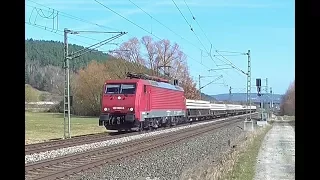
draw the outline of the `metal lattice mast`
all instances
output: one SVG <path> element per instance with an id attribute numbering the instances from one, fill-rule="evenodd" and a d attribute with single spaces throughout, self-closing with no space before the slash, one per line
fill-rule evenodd
<path id="1" fill-rule="evenodd" d="M 247 106 L 249 106 L 249 120 L 248 117 L 248 109 L 247 112 L 247 121 L 251 121 L 251 62 L 250 51 L 249 49 L 247 54 L 248 56 L 248 65 L 247 80 Z"/>
<path id="2" fill-rule="evenodd" d="M 66 27 L 64 30 L 64 73 L 65 77 L 64 88 L 64 139 L 69 138 L 71 138 L 71 122 L 70 101 L 70 77 L 69 60 L 71 60 L 81 56 L 84 54 L 92 51 L 94 47 L 97 48 L 105 44 L 110 42 L 115 39 L 125 34 L 127 33 L 125 32 L 103 32 L 106 33 L 118 33 L 118 35 L 112 36 L 112 37 L 85 48 L 78 51 L 69 55 L 68 50 L 68 39 L 67 37 L 68 33 L 73 34 L 78 34 L 81 32 L 93 32 L 91 31 L 76 31 L 68 30 Z M 66 122 L 68 122 L 68 125 L 66 125 Z M 96 32 L 94 33 L 98 33 L 100 32 Z"/>
<path id="3" fill-rule="evenodd" d="M 71 136 L 70 133 L 70 94 L 69 84 L 70 82 L 69 71 L 69 67 L 68 48 L 68 40 L 67 35 L 69 31 L 70 30 L 64 29 L 64 74 L 65 78 L 64 87 L 64 139 Z M 67 126 L 66 124 L 66 120 L 68 120 L 68 127 Z M 68 130 L 67 132 L 67 128 L 69 129 Z"/>
<path id="4" fill-rule="evenodd" d="M 202 97 L 201 90 L 201 75 L 199 75 L 199 90 L 200 96 L 200 100 L 202 100 L 202 98 L 201 95 Z"/>

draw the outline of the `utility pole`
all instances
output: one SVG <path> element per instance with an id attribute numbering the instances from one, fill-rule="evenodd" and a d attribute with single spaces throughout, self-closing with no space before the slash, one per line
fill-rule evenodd
<path id="1" fill-rule="evenodd" d="M 70 118 L 70 87 L 69 89 L 70 83 L 70 75 L 69 70 L 68 45 L 68 39 L 67 34 L 71 31 L 65 28 L 64 31 L 64 74 L 65 78 L 64 87 L 64 138 L 65 140 L 68 136 L 70 138 L 71 136 L 70 131 L 71 127 Z M 66 127 L 66 120 L 68 120 L 68 127 Z"/>
<path id="2" fill-rule="evenodd" d="M 248 58 L 248 65 L 247 80 L 247 106 L 249 106 L 249 113 L 247 109 L 247 117 L 246 121 L 250 121 L 252 120 L 251 113 L 251 62 L 250 51 L 249 49 L 247 54 Z M 248 112 L 249 114 L 249 119 L 248 116 Z"/>
<path id="3" fill-rule="evenodd" d="M 199 90 L 200 96 L 200 100 L 202 100 L 202 98 L 201 95 L 202 97 L 201 92 L 201 75 L 199 75 Z"/>
<path id="4" fill-rule="evenodd" d="M 251 104 L 251 53 L 249 49 L 247 53 L 233 52 L 229 52 L 231 53 L 240 53 L 242 55 L 247 55 L 248 59 L 248 69 L 247 73 L 239 69 L 237 69 L 247 76 L 247 86 L 246 101 L 246 105 L 249 106 L 249 109 L 246 110 L 246 118 L 244 122 L 244 128 L 245 130 L 250 129 L 248 130 L 253 130 L 253 125 L 251 111 L 252 113 Z M 232 64 L 232 68 L 235 68 L 234 64 L 233 66 Z M 219 51 L 222 52 L 224 51 Z M 226 51 L 228 52 L 230 51 Z"/>
<path id="5" fill-rule="evenodd" d="M 81 56 L 86 53 L 89 52 L 93 51 L 93 49 L 89 49 L 95 46 L 98 46 L 94 48 L 97 48 L 103 45 L 108 43 L 113 40 L 127 33 L 125 32 L 101 32 L 104 33 L 119 33 L 119 34 L 95 44 L 83 49 L 69 55 L 68 50 L 68 33 L 73 34 L 78 34 L 81 32 L 91 32 L 92 34 L 92 31 L 76 31 L 68 30 L 66 27 L 64 30 L 64 74 L 65 78 L 64 87 L 64 139 L 69 138 L 71 138 L 71 122 L 70 101 L 70 74 L 69 61 L 76 58 Z M 102 33 L 100 32 L 95 32 L 98 33 Z"/>

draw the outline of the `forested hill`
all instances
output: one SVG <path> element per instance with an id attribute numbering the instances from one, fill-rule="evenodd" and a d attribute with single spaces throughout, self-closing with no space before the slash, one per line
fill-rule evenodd
<path id="1" fill-rule="evenodd" d="M 25 41 L 25 59 L 27 63 L 32 62 L 32 64 L 39 64 L 41 67 L 50 65 L 62 67 L 63 65 L 63 56 L 64 58 L 63 49 L 63 42 L 52 41 L 38 40 L 29 39 Z M 90 52 L 83 55 L 77 58 L 76 61 L 70 61 L 70 68 L 73 70 L 77 70 L 88 65 L 90 61 L 95 60 L 99 62 L 105 61 L 111 57 L 107 54 L 102 52 L 94 51 L 95 52 Z M 75 52 L 84 48 L 85 47 L 73 44 L 69 44 L 68 48 L 70 53 Z"/>
<path id="2" fill-rule="evenodd" d="M 57 87 L 63 87 L 64 78 L 63 63 L 64 54 L 62 42 L 52 41 L 39 40 L 27 39 L 25 42 L 25 83 L 30 85 L 38 90 L 50 92 L 56 94 L 60 94 L 63 92 L 61 88 L 60 89 Z M 89 63 L 93 60 L 100 62 L 107 61 L 113 57 L 105 53 L 96 51 L 94 51 L 85 54 L 70 62 L 71 75 L 80 69 L 87 67 Z M 68 44 L 69 52 L 75 52 L 84 48 L 85 47 L 73 44 Z"/>

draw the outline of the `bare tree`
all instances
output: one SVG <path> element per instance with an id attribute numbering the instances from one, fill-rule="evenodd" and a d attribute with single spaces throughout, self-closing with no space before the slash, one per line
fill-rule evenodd
<path id="1" fill-rule="evenodd" d="M 140 44 L 139 40 L 135 37 L 128 40 L 128 41 L 121 44 L 119 48 L 119 49 L 116 50 L 115 55 L 118 58 L 126 60 L 130 62 L 132 62 L 140 64 L 144 64 L 143 59 L 140 52 Z"/>
<path id="2" fill-rule="evenodd" d="M 148 62 L 148 64 L 147 62 L 149 68 L 154 71 L 157 71 L 156 62 L 155 64 L 156 58 L 156 54 L 157 54 L 155 45 L 151 37 L 149 36 L 144 36 L 141 41 L 145 48 L 147 52 L 146 55 Z"/>
<path id="3" fill-rule="evenodd" d="M 169 40 L 163 40 L 156 42 L 156 46 L 155 44 L 156 49 L 158 62 L 156 62 L 158 65 L 163 66 L 172 66 L 172 63 L 173 61 L 176 57 L 178 50 L 179 52 L 179 47 L 175 42 L 173 46 L 171 46 L 171 44 Z"/>
<path id="4" fill-rule="evenodd" d="M 129 62 L 133 63 L 134 67 L 134 71 L 142 72 L 143 66 L 145 66 L 145 61 L 141 55 L 140 49 L 140 44 L 139 40 L 135 37 L 130 39 L 126 42 L 125 42 L 120 45 L 119 49 L 116 49 L 113 54 L 116 58 L 125 60 Z"/>
<path id="5" fill-rule="evenodd" d="M 289 87 L 285 94 L 283 96 L 281 100 L 280 109 L 280 110 L 281 115 L 295 115 L 295 82 L 293 82 Z"/>

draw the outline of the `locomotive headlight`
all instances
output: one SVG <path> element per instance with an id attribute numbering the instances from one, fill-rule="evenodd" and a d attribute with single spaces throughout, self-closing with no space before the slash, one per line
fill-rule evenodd
<path id="1" fill-rule="evenodd" d="M 104 111 L 109 111 L 109 108 L 104 108 Z"/>
<path id="2" fill-rule="evenodd" d="M 133 108 L 132 107 L 128 110 L 133 111 Z"/>

